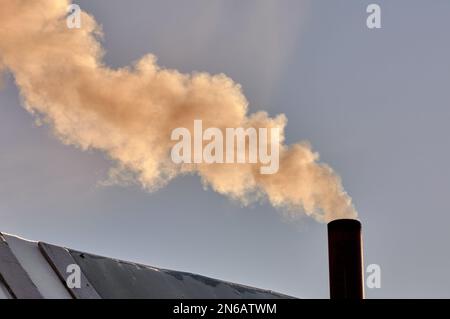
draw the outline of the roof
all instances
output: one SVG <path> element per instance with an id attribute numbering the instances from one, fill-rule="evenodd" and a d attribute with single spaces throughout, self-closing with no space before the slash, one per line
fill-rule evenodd
<path id="1" fill-rule="evenodd" d="M 54 299 L 86 299 L 139 298 L 161 299 L 178 298 L 229 299 L 233 298 L 244 299 L 291 298 L 288 296 L 271 291 L 232 283 L 190 273 L 168 270 L 95 255 L 42 242 L 29 241 L 6 233 L 0 233 L 0 299 L 24 298 L 29 299 L 49 298 Z"/>

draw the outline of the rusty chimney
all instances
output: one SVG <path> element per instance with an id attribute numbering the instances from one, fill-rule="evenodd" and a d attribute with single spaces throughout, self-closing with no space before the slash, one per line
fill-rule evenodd
<path id="1" fill-rule="evenodd" d="M 361 223 L 357 220 L 351 219 L 338 219 L 328 223 L 328 235 L 329 265 L 330 299 L 364 299 L 364 294 L 363 263 L 362 250 Z"/>

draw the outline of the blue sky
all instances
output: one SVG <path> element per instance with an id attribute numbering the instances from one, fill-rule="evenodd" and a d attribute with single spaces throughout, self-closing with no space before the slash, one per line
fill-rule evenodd
<path id="1" fill-rule="evenodd" d="M 377 1 L 382 10 L 382 29 L 370 31 L 365 25 L 367 1 L 204 1 L 145 1 L 93 0 L 77 2 L 83 10 L 89 11 L 104 28 L 105 64 L 114 67 L 126 66 L 147 53 L 155 53 L 161 65 L 185 72 L 200 71 L 226 74 L 242 85 L 252 111 L 265 110 L 272 114 L 285 113 L 289 119 L 286 133 L 288 144 L 305 138 L 342 177 L 345 188 L 353 198 L 363 224 L 366 264 L 380 264 L 382 272 L 382 289 L 366 289 L 367 297 L 450 297 L 449 217 L 450 153 L 448 137 L 450 133 L 450 44 L 447 31 L 450 6 L 448 1 Z M 23 109 L 12 75 L 6 74 L 0 97 L 0 230 L 77 249 L 162 267 L 192 272 L 277 291 L 299 297 L 328 298 L 328 271 L 326 226 L 306 217 L 291 223 L 266 203 L 244 207 L 203 188 L 197 177 L 187 176 L 176 179 L 165 188 L 150 194 L 136 187 L 100 186 L 112 164 L 104 154 L 94 151 L 83 152 L 60 143 L 46 126 L 37 126 L 32 116 Z"/>

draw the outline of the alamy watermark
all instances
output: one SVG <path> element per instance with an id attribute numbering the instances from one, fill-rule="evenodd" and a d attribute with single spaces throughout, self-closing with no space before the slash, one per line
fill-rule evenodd
<path id="1" fill-rule="evenodd" d="M 77 288 L 77 289 L 81 288 L 81 270 L 79 265 L 75 264 L 69 264 L 66 268 L 66 273 L 69 274 L 66 279 L 66 284 L 69 289 L 72 289 Z"/>
<path id="2" fill-rule="evenodd" d="M 70 4 L 67 8 L 67 12 L 68 14 L 66 18 L 66 22 L 67 28 L 72 29 L 80 29 L 81 27 L 81 9 L 79 5 L 75 4 Z"/>
<path id="3" fill-rule="evenodd" d="M 366 271 L 367 274 L 366 283 L 367 288 L 372 289 L 377 289 L 381 288 L 381 269 L 380 265 L 376 264 L 371 264 L 367 266 Z"/>
<path id="4" fill-rule="evenodd" d="M 366 20 L 366 24 L 369 29 L 380 29 L 381 27 L 381 7 L 377 4 L 371 4 L 367 6 L 366 11 L 369 15 Z"/>
<path id="5" fill-rule="evenodd" d="M 171 134 L 171 141 L 179 141 L 172 147 L 171 154 L 172 161 L 177 164 L 186 163 L 205 163 L 209 164 L 216 163 L 260 163 L 260 174 L 272 174 L 277 173 L 279 166 L 280 129 L 275 127 L 270 128 L 270 143 L 269 140 L 269 128 L 226 128 L 224 133 L 220 128 L 210 127 L 203 131 L 202 120 L 194 120 L 193 138 L 189 129 L 183 127 L 174 129 Z M 209 142 L 205 145 L 204 146 L 204 142 Z"/>

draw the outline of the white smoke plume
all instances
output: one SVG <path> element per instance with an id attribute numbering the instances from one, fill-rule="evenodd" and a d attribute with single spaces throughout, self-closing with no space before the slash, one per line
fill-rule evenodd
<path id="1" fill-rule="evenodd" d="M 307 214 L 320 221 L 329 221 L 338 218 L 356 218 L 357 215 L 350 198 L 344 190 L 340 179 L 329 166 L 318 162 L 319 158 L 308 143 L 304 142 L 288 146 L 284 144 L 283 131 L 287 121 L 284 115 L 271 118 L 264 112 L 248 114 L 247 107 L 248 103 L 239 85 L 223 74 L 213 75 L 205 73 L 182 74 L 178 71 L 159 67 L 153 54 L 145 56 L 132 66 L 113 70 L 102 63 L 103 51 L 99 39 L 101 31 L 93 17 L 82 11 L 81 29 L 69 29 L 66 24 L 66 11 L 70 1 L 43 0 L 35 1 L 13 0 L 0 0 L 0 70 L 7 70 L 13 74 L 27 110 L 49 124 L 58 138 L 65 143 L 74 145 L 84 150 L 91 149 L 101 150 L 118 164 L 110 175 L 117 178 L 130 171 L 134 180 L 150 191 L 158 189 L 180 174 L 198 174 L 204 184 L 219 193 L 240 201 L 245 204 L 255 199 L 267 199 L 273 206 L 282 208 L 294 215 Z M 172 129 L 179 127 L 192 128 L 195 119 L 202 119 L 204 126 L 222 128 L 252 127 L 259 128 L 279 127 L 281 132 L 279 172 L 271 175 L 260 175 L 259 164 L 191 164 L 175 165 L 170 159 L 170 151 L 175 142 L 170 139 Z"/>

